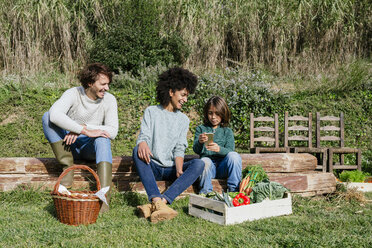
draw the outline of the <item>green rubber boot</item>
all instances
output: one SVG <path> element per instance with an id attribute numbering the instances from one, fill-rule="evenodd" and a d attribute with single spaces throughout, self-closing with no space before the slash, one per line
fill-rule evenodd
<path id="1" fill-rule="evenodd" d="M 101 185 L 101 189 L 102 188 L 109 186 L 110 186 L 110 188 L 108 192 L 106 194 L 107 202 L 110 203 L 111 194 L 112 180 L 112 164 L 108 162 L 104 161 L 103 161 L 97 164 L 97 174 L 98 174 Z M 108 211 L 109 209 L 109 205 L 102 203 L 101 210 L 100 208 L 100 213 L 103 213 Z"/>
<path id="2" fill-rule="evenodd" d="M 64 170 L 73 165 L 74 161 L 73 156 L 71 152 L 63 143 L 63 140 L 50 144 L 57 160 L 59 164 L 63 166 L 63 170 Z M 61 184 L 67 188 L 69 188 L 72 186 L 74 174 L 74 171 L 71 171 L 61 179 Z"/>

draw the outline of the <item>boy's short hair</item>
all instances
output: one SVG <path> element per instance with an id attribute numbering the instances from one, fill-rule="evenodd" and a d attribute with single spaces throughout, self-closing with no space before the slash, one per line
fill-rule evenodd
<path id="1" fill-rule="evenodd" d="M 203 114 L 204 114 L 204 118 L 203 119 L 204 125 L 208 125 L 211 126 L 211 124 L 208 117 L 208 112 L 211 106 L 215 106 L 217 113 L 217 115 L 221 117 L 221 121 L 220 125 L 223 127 L 227 127 L 229 124 L 231 116 L 231 111 L 230 111 L 226 102 L 222 97 L 216 96 L 212 96 L 207 102 L 204 107 Z"/>
<path id="2" fill-rule="evenodd" d="M 99 74 L 101 74 L 106 75 L 109 79 L 109 83 L 111 83 L 113 75 L 113 74 L 109 67 L 101 63 L 91 63 L 93 64 L 89 64 L 83 69 L 79 72 L 78 77 L 82 86 L 86 89 L 90 86 L 88 85 L 94 83 L 97 81 Z"/>
<path id="3" fill-rule="evenodd" d="M 189 94 L 193 94 L 195 91 L 198 82 L 197 77 L 192 73 L 186 69 L 176 67 L 171 68 L 159 75 L 159 79 L 157 84 L 156 93 L 156 99 L 161 105 L 165 106 L 169 104 L 171 98 L 169 94 L 169 90 L 173 91 L 186 89 Z"/>

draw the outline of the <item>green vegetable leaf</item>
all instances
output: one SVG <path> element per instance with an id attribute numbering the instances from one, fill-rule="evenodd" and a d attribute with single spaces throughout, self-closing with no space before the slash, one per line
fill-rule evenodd
<path id="1" fill-rule="evenodd" d="M 254 187 L 253 187 L 251 195 L 251 199 L 256 203 L 262 202 L 262 201 L 267 199 L 272 200 L 280 199 L 283 198 L 285 192 L 289 192 L 289 190 L 279 183 L 277 182 L 272 182 L 267 179 L 264 179 L 263 181 L 259 183 Z"/>

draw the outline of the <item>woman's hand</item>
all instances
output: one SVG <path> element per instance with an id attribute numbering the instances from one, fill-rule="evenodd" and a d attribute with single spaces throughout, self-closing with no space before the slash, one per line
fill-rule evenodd
<path id="1" fill-rule="evenodd" d="M 199 143 L 202 144 L 204 144 L 207 140 L 208 142 L 208 136 L 204 133 L 203 133 L 199 135 Z"/>
<path id="2" fill-rule="evenodd" d="M 211 142 L 210 144 L 206 146 L 206 148 L 207 150 L 217 152 L 217 153 L 220 152 L 220 147 L 217 143 Z"/>
<path id="3" fill-rule="evenodd" d="M 145 141 L 142 141 L 138 146 L 138 157 L 142 160 L 148 164 L 149 164 L 151 160 L 151 156 L 153 156 L 149 147 Z"/>

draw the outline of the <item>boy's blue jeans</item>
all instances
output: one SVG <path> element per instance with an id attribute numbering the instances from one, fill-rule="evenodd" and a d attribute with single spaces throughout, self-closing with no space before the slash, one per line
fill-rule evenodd
<path id="1" fill-rule="evenodd" d="M 229 192 L 235 192 L 239 191 L 239 185 L 241 180 L 242 174 L 242 160 L 239 154 L 235 152 L 229 152 L 224 158 L 216 159 L 211 159 L 207 157 L 203 157 L 202 159 L 205 163 L 205 167 L 203 172 L 199 179 L 200 179 L 199 185 L 200 189 L 199 193 L 206 194 L 213 191 L 212 179 L 216 178 L 217 179 L 227 179 L 227 185 Z"/>
<path id="2" fill-rule="evenodd" d="M 138 146 L 136 146 L 133 151 L 133 158 L 137 171 L 145 188 L 149 200 L 151 203 L 151 199 L 156 197 L 165 198 L 170 205 L 175 198 L 179 195 L 195 182 L 198 177 L 202 174 L 204 167 L 204 163 L 201 159 L 196 159 L 183 163 L 183 174 L 177 178 L 176 173 L 176 166 L 168 167 L 163 167 L 159 165 L 152 160 L 147 164 L 138 157 Z M 155 181 L 159 181 L 161 180 L 174 181 L 165 192 L 161 194 Z"/>
<path id="3" fill-rule="evenodd" d="M 107 162 L 112 163 L 111 142 L 109 138 L 99 137 L 95 138 L 91 138 L 87 136 L 83 135 L 79 135 L 75 142 L 70 145 L 71 151 L 73 155 L 74 159 L 91 160 L 96 160 L 96 164 L 103 161 Z M 42 122 L 44 134 L 46 138 L 50 143 L 54 143 L 59 141 L 63 139 L 68 132 L 52 123 L 49 118 L 49 112 L 45 112 L 42 118 Z"/>

